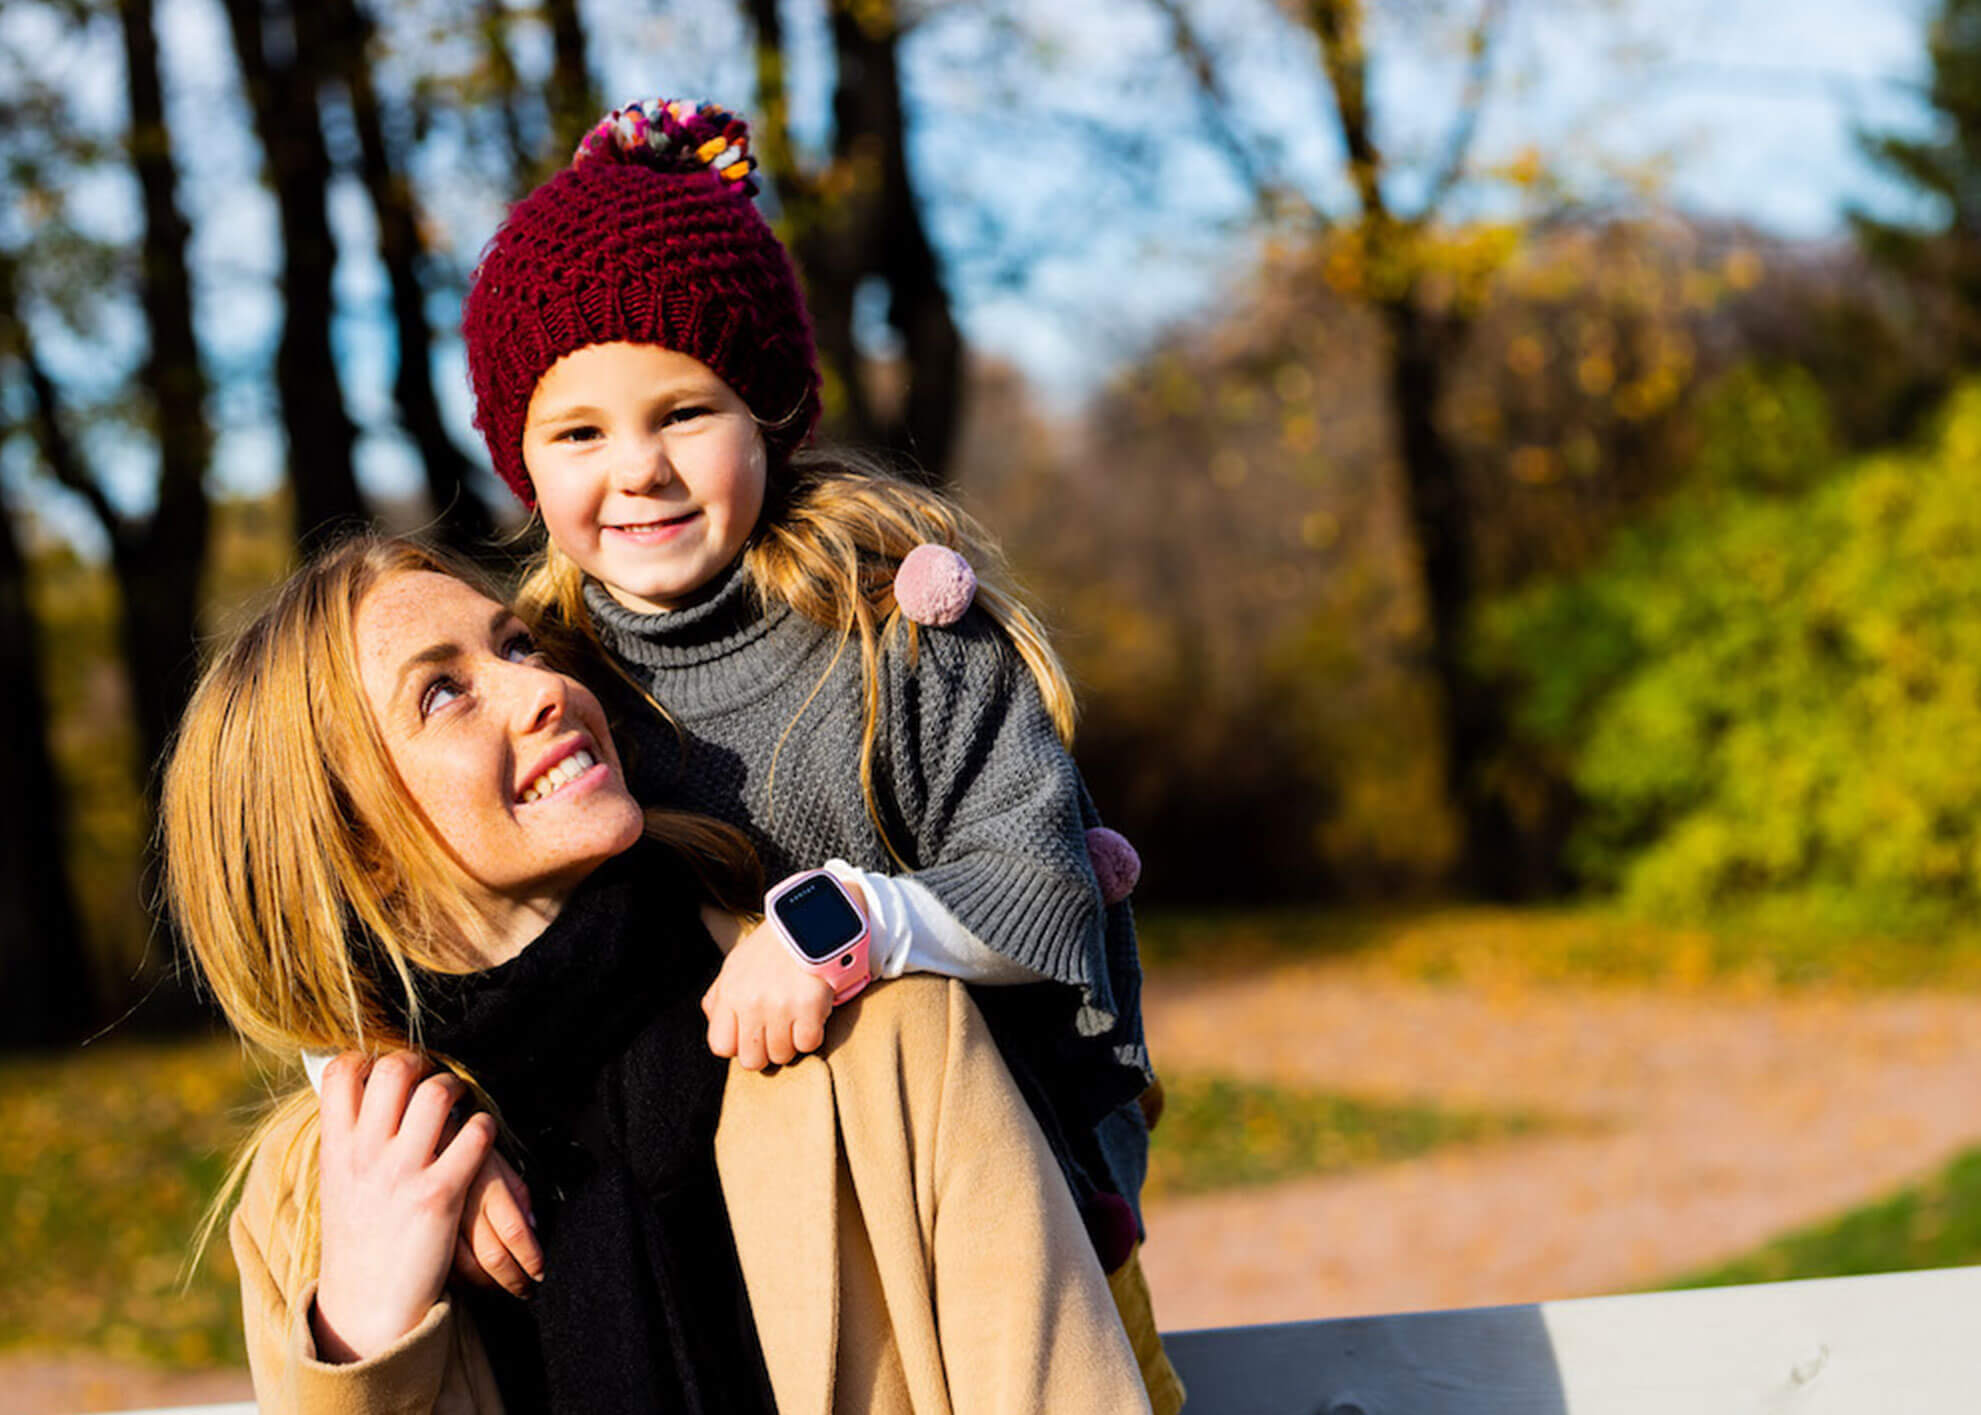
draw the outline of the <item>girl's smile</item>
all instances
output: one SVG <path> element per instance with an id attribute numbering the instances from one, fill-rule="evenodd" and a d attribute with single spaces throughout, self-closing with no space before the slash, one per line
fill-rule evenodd
<path id="1" fill-rule="evenodd" d="M 707 366 L 685 354 L 652 345 L 615 342 L 587 346 L 561 358 L 538 381 L 525 416 L 522 452 L 550 539 L 626 607 L 650 613 L 680 606 L 735 560 L 754 529 L 765 498 L 765 445 L 752 413 L 737 393 Z"/>

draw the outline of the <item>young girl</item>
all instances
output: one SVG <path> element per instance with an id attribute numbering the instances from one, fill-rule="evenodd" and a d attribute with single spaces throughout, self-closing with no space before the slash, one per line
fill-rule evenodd
<path id="1" fill-rule="evenodd" d="M 843 456 L 801 450 L 819 415 L 821 383 L 807 314 L 789 257 L 756 209 L 745 124 L 714 106 L 654 101 L 612 113 L 582 143 L 574 162 L 517 204 L 484 253 L 464 305 L 464 333 L 480 428 L 503 481 L 542 518 L 549 544 L 522 587 L 523 612 L 601 658 L 629 689 L 617 706 L 637 798 L 730 821 L 749 834 L 773 880 L 824 863 L 860 887 L 874 920 L 873 971 L 887 977 L 914 966 L 996 986 L 972 991 L 1071 1185 L 1147 1371 L 1158 1410 L 1181 1402 L 1159 1347 L 1135 1251 L 1148 1132 L 1137 1100 L 1150 1085 L 1132 921 L 1125 903 L 1104 899 L 1087 838 L 1099 822 L 1068 751 L 1072 695 L 1032 615 L 993 583 L 980 585 L 966 611 L 970 565 L 992 571 L 995 555 L 974 524 L 938 496 Z M 712 1048 L 752 1066 L 817 1047 L 835 987 L 812 975 L 768 922 L 736 945 L 705 1001 Z M 899 604 L 933 559 L 939 582 L 919 629 Z"/>

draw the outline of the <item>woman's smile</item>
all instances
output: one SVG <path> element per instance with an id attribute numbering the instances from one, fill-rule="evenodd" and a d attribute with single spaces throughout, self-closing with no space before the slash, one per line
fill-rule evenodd
<path id="1" fill-rule="evenodd" d="M 411 571 L 384 581 L 361 600 L 355 618 L 360 681 L 388 755 L 410 798 L 463 874 L 488 928 L 476 949 L 500 955 L 541 929 L 571 889 L 600 863 L 629 847 L 640 835 L 644 818 L 626 788 L 601 706 L 587 688 L 545 665 L 521 623 L 507 610 L 450 576 Z"/>

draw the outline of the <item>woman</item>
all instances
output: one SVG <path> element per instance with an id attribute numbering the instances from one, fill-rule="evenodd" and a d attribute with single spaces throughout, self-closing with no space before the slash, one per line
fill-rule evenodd
<path id="1" fill-rule="evenodd" d="M 632 799 L 598 700 L 538 657 L 522 624 L 442 558 L 404 541 L 355 541 L 302 570 L 201 680 L 166 772 L 163 815 L 171 903 L 214 991 L 242 1036 L 285 1061 L 302 1048 L 339 1050 L 318 1103 L 305 1091 L 291 1098 L 254 1138 L 232 1227 L 258 1396 L 264 1410 L 680 1409 L 779 1412 L 1147 1409 L 1136 1366 L 1069 1195 L 971 1004 L 956 984 L 906 979 L 872 989 L 834 1015 L 823 1054 L 767 1076 L 730 1068 L 707 1053 L 699 1001 L 737 924 L 703 899 L 749 897 L 728 831 L 689 817 L 644 818 Z M 462 1202 L 499 1125 L 534 1193 L 547 1273 L 528 1305 L 446 1287 Z M 454 1127 L 450 1117 L 477 1090 L 493 1107 Z M 411 1043 L 445 1064 L 432 1076 Z"/>

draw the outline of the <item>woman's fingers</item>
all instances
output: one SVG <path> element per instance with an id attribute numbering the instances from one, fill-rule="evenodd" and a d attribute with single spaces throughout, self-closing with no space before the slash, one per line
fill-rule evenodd
<path id="1" fill-rule="evenodd" d="M 370 1059 L 359 1052 L 344 1052 L 333 1058 L 323 1070 L 319 1100 L 325 1144 L 335 1150 L 340 1149 L 345 1139 L 355 1127 L 363 1097 Z"/>
<path id="2" fill-rule="evenodd" d="M 466 1093 L 466 1086 L 450 1072 L 438 1071 L 418 1083 L 405 1107 L 397 1133 L 399 1142 L 410 1147 L 413 1153 L 422 1158 L 433 1155 L 440 1149 L 454 1107 Z"/>
<path id="3" fill-rule="evenodd" d="M 431 1178 L 438 1193 L 457 1204 L 465 1200 L 468 1188 L 477 1171 L 492 1149 L 496 1133 L 494 1118 L 483 1111 L 469 1117 L 446 1147 L 432 1160 Z"/>
<path id="4" fill-rule="evenodd" d="M 363 1088 L 363 1096 L 355 1126 L 356 1144 L 363 1153 L 374 1154 L 383 1149 L 398 1132 L 409 1098 L 429 1067 L 423 1059 L 411 1051 L 400 1050 L 374 1060 Z"/>

